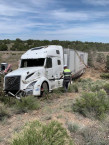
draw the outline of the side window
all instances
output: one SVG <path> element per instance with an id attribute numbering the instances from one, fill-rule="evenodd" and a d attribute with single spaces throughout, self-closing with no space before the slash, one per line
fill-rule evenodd
<path id="1" fill-rule="evenodd" d="M 56 50 L 56 54 L 60 54 L 60 51 L 58 50 Z"/>
<path id="2" fill-rule="evenodd" d="M 57 60 L 57 64 L 60 65 L 61 65 L 61 61 L 59 60 Z"/>
<path id="3" fill-rule="evenodd" d="M 46 68 L 52 68 L 52 59 L 51 58 L 47 58 L 46 63 Z"/>
<path id="4" fill-rule="evenodd" d="M 27 61 L 25 60 L 26 61 L 22 61 L 22 65 L 23 67 L 27 67 Z"/>

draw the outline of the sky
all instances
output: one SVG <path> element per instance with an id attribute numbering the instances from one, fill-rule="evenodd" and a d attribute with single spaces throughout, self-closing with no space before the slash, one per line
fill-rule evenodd
<path id="1" fill-rule="evenodd" d="M 98 42 L 109 43 L 109 0 L 0 0 L 0 40 L 3 39 L 9 39 L 14 40 L 18 38 L 25 40 L 29 39 L 46 40 L 62 40 L 90 42 Z"/>

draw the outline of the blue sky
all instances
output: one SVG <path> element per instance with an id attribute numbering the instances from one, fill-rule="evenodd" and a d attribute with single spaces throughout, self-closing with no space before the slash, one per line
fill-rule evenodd
<path id="1" fill-rule="evenodd" d="M 109 0 L 17 0 L 11 1 L 13 0 L 0 0 L 0 39 L 14 39 L 19 38 L 24 40 L 28 39 L 49 40 L 67 40 L 74 41 L 79 40 L 77 41 L 100 42 L 109 43 Z"/>

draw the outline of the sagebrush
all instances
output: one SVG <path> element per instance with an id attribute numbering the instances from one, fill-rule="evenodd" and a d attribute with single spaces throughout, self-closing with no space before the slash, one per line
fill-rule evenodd
<path id="1" fill-rule="evenodd" d="M 82 94 L 82 96 L 78 99 L 76 101 L 73 105 L 72 107 L 73 111 L 78 112 L 83 115 L 87 117 L 94 117 L 99 119 L 103 119 L 105 116 L 105 114 L 109 112 L 109 98 L 104 90 L 100 90 L 99 92 L 86 92 Z"/>
<path id="2" fill-rule="evenodd" d="M 45 125 L 37 121 L 33 121 L 35 122 L 29 123 L 29 124 L 25 126 L 24 130 L 20 132 L 20 133 L 16 135 L 12 141 L 11 145 L 74 145 L 67 133 L 66 129 L 63 128 L 61 124 L 55 121 L 53 121 L 47 125 Z"/>

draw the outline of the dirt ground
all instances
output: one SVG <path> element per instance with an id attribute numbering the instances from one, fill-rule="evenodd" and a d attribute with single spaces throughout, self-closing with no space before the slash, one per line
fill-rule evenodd
<path id="1" fill-rule="evenodd" d="M 66 93 L 61 96 L 57 97 L 56 97 L 51 100 L 45 100 L 41 101 L 41 109 L 36 111 L 28 112 L 30 113 L 20 114 L 16 114 L 12 116 L 11 117 L 11 118 L 5 120 L 0 123 L 0 145 L 7 145 L 15 132 L 18 132 L 24 125 L 26 123 L 29 121 L 38 120 L 44 123 L 46 123 L 52 120 L 56 120 L 62 123 L 64 127 L 68 128 L 67 127 L 66 123 L 69 122 L 75 123 L 79 125 L 82 128 L 89 126 L 92 126 L 98 124 L 98 122 L 94 120 L 89 119 L 77 114 L 72 113 L 71 111 L 72 105 L 75 100 L 80 94 L 78 93 Z M 88 68 L 82 78 L 90 78 L 94 80 L 100 79 L 99 78 L 100 73 L 97 71 L 96 71 L 93 69 Z"/>
<path id="2" fill-rule="evenodd" d="M 87 68 L 85 73 L 80 77 L 84 79 L 85 79 L 89 78 L 96 81 L 96 80 L 100 79 L 100 74 L 103 72 L 101 70 L 97 70 L 94 68 Z"/>
<path id="3" fill-rule="evenodd" d="M 10 119 L 6 120 L 0 124 L 0 131 L 1 145 L 5 145 L 8 144 L 10 139 L 14 133 L 19 131 L 24 125 L 26 123 L 29 121 L 38 120 L 44 123 L 52 120 L 56 120 L 63 124 L 65 128 L 66 127 L 67 129 L 66 123 L 69 122 L 75 123 L 82 127 L 82 128 L 88 126 L 92 126 L 98 123 L 96 122 L 98 121 L 93 121 L 87 118 L 84 118 L 84 117 L 77 114 L 72 114 L 74 113 L 70 112 L 71 110 L 71 106 L 73 101 L 77 96 L 77 94 L 66 94 L 57 99 L 55 99 L 49 102 L 49 101 L 45 103 L 41 109 L 37 111 L 34 111 L 29 113 L 13 115 Z M 58 105 L 57 103 L 58 101 Z"/>

